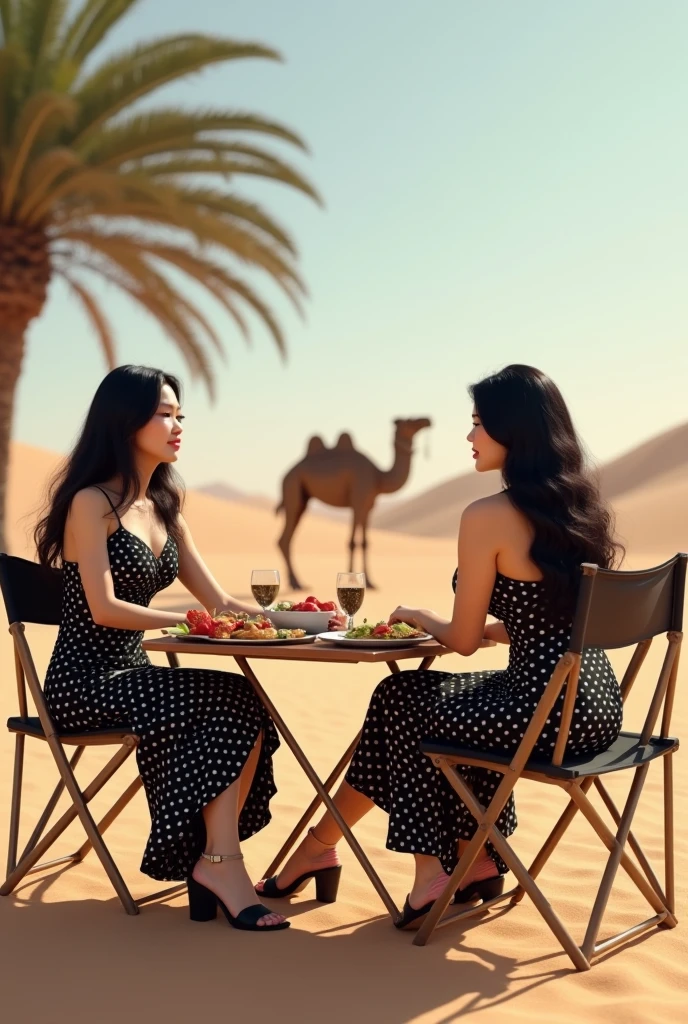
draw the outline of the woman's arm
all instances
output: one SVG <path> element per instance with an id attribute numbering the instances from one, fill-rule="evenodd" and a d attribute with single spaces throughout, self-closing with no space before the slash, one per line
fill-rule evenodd
<path id="1" fill-rule="evenodd" d="M 461 518 L 458 546 L 458 558 L 459 570 L 452 617 L 449 621 L 426 609 L 398 608 L 390 618 L 390 622 L 405 621 L 429 633 L 445 646 L 464 656 L 472 655 L 479 647 L 487 629 L 486 622 L 490 600 L 496 577 L 497 535 L 494 507 L 489 499 L 481 499 L 466 508 Z"/>
<path id="2" fill-rule="evenodd" d="M 196 548 L 188 525 L 180 515 L 179 520 L 182 532 L 182 536 L 179 546 L 179 567 L 178 578 L 187 589 L 209 612 L 225 610 L 245 613 L 254 616 L 262 612 L 257 605 L 242 602 L 224 591 L 213 576 Z"/>
<path id="3" fill-rule="evenodd" d="M 107 513 L 109 509 L 103 495 L 91 489 L 86 489 L 77 493 L 73 499 L 66 527 L 73 547 L 90 612 L 95 623 L 101 626 L 132 630 L 145 630 L 171 626 L 183 619 L 186 613 L 169 611 L 152 607 L 145 608 L 116 598 L 107 549 L 108 527 Z"/>
<path id="4" fill-rule="evenodd" d="M 485 627 L 484 634 L 484 638 L 498 643 L 510 645 L 510 640 L 506 628 L 503 622 L 498 621 L 493 623 L 488 623 Z"/>

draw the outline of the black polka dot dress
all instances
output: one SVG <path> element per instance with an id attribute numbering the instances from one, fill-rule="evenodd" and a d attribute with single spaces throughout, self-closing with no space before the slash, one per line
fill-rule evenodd
<path id="1" fill-rule="evenodd" d="M 476 821 L 441 773 L 419 749 L 420 740 L 432 738 L 485 751 L 514 753 L 559 658 L 568 649 L 571 622 L 554 618 L 547 610 L 545 587 L 541 581 L 525 582 L 497 575 L 489 612 L 504 624 L 511 642 L 507 670 L 457 673 L 437 671 L 404 671 L 384 679 L 375 690 L 364 723 L 362 736 L 345 779 L 390 815 L 387 848 L 403 853 L 419 853 L 437 856 L 448 873 L 457 864 L 457 840 L 472 838 Z M 588 754 L 607 748 L 621 729 L 622 709 L 620 690 L 611 666 L 603 650 L 589 649 L 584 654 L 566 754 Z M 485 769 L 467 766 L 459 769 L 483 807 L 489 804 L 502 775 Z M 551 758 L 556 740 L 564 695 L 560 695 L 534 752 Z M 517 824 L 513 794 L 496 822 L 504 835 L 511 835 Z M 488 848 L 502 873 L 508 870 L 489 843 Z"/>
<path id="2" fill-rule="evenodd" d="M 185 880 L 204 847 L 205 833 L 201 810 L 237 779 L 262 729 L 263 741 L 259 763 L 239 820 L 240 839 L 247 839 L 270 821 L 269 802 L 275 791 L 271 758 L 279 743 L 276 731 L 249 683 L 239 674 L 190 668 L 153 667 L 141 646 L 143 632 L 98 626 L 91 617 L 77 563 L 65 561 L 62 623 L 46 676 L 45 697 L 58 728 L 73 731 L 127 724 L 138 737 L 137 759 L 153 822 L 140 870 L 158 880 Z M 142 540 L 121 525 L 106 541 L 116 598 L 147 607 L 154 595 L 174 582 L 178 569 L 178 550 L 170 536 L 158 559 Z"/>

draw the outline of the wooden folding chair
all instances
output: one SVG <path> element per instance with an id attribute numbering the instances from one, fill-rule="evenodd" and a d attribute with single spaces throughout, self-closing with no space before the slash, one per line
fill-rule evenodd
<path id="1" fill-rule="evenodd" d="M 579 971 L 589 969 L 593 958 L 654 927 L 675 927 L 672 757 L 680 742 L 669 734 L 679 660 L 687 555 L 682 553 L 660 566 L 639 572 L 610 571 L 585 563 L 569 648 L 558 662 L 514 756 L 502 756 L 430 740 L 421 743 L 421 749 L 443 773 L 476 820 L 477 827 L 445 889 L 412 941 L 424 946 L 434 929 L 482 913 L 490 906 L 510 898 L 514 905 L 527 893 Z M 607 751 L 590 756 L 566 756 L 565 749 L 571 727 L 582 654 L 586 648 L 614 649 L 636 645 L 621 684 L 622 698 L 626 701 L 654 637 L 666 632 L 668 645 L 641 733 L 623 731 Z M 578 946 L 535 882 L 577 812 L 581 811 L 610 852 L 582 944 Z M 495 824 L 519 778 L 556 785 L 567 791 L 570 801 L 528 870 Z M 661 757 L 664 769 L 664 889 L 630 828 L 651 761 Z M 501 896 L 443 918 L 443 914 L 488 839 L 516 877 L 518 885 Z M 598 943 L 601 922 L 619 865 L 625 870 L 655 912 L 650 918 Z M 454 768 L 458 765 L 480 766 L 503 774 L 489 806 L 482 807 L 461 775 Z M 551 761 L 530 756 L 562 688 L 566 687 L 561 722 Z M 627 770 L 634 774 L 623 812 L 618 810 L 601 779 L 605 774 Z M 586 794 L 594 786 L 613 820 L 614 830 L 607 825 Z M 661 710 L 662 716 L 659 736 L 653 733 Z M 624 850 L 628 841 L 637 863 Z"/>
<path id="2" fill-rule="evenodd" d="M 77 733 L 59 732 L 51 718 L 25 633 L 25 622 L 58 626 L 61 616 L 62 572 L 0 552 L 0 582 L 14 645 L 19 715 L 8 720 L 8 730 L 15 735 L 15 755 L 6 880 L 0 888 L 0 895 L 9 895 L 26 875 L 58 865 L 72 865 L 81 861 L 91 849 L 95 851 L 127 913 L 135 916 L 142 904 L 183 889 L 185 885 L 178 885 L 137 900 L 133 899 L 103 839 L 103 835 L 141 787 L 142 781 L 138 775 L 98 823 L 93 818 L 87 805 L 137 748 L 137 738 L 128 727 L 121 726 Z M 61 776 L 22 852 L 17 859 L 19 835 L 25 741 L 27 737 L 47 742 Z M 89 784 L 82 790 L 73 772 L 87 746 L 117 745 L 119 749 Z M 88 838 L 76 852 L 45 862 L 38 862 L 78 815 Z M 46 828 L 65 788 L 72 804 L 46 833 Z M 38 717 L 28 715 L 27 684 Z M 76 748 L 69 759 L 65 747 Z"/>

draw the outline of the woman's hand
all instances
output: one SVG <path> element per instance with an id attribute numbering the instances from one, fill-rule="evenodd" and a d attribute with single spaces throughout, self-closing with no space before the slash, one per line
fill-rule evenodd
<path id="1" fill-rule="evenodd" d="M 397 623 L 405 623 L 417 629 L 425 629 L 425 625 L 421 621 L 422 612 L 418 609 L 414 609 L 404 606 L 398 606 L 393 613 L 389 616 L 388 623 L 390 625 Z"/>

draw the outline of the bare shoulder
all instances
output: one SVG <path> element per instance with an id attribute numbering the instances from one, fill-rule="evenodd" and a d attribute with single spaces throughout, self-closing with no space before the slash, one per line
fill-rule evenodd
<path id="1" fill-rule="evenodd" d="M 492 527 L 498 524 L 506 524 L 515 515 L 516 511 L 506 495 L 502 492 L 475 500 L 465 508 L 461 518 L 461 523 L 471 527 L 476 527 L 482 524 Z"/>
<path id="2" fill-rule="evenodd" d="M 69 514 L 70 518 L 76 518 L 82 521 L 89 519 L 103 519 L 108 513 L 112 513 L 111 507 L 104 493 L 94 487 L 87 487 L 77 491 L 72 500 Z"/>

